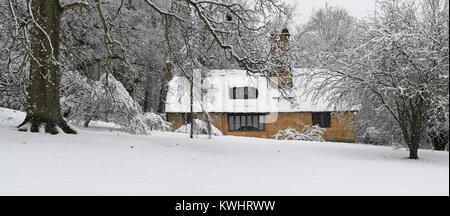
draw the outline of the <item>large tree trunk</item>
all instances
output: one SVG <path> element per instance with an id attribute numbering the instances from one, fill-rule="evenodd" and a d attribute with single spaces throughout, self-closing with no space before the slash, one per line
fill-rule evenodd
<path id="1" fill-rule="evenodd" d="M 420 132 L 416 130 L 412 129 L 411 131 L 412 131 L 410 139 L 410 143 L 408 143 L 409 147 L 410 155 L 409 159 L 419 159 L 418 153 L 420 141 Z"/>
<path id="2" fill-rule="evenodd" d="M 420 136 L 419 135 L 415 135 L 414 132 L 408 132 L 407 126 L 405 125 L 400 125 L 400 127 L 401 127 L 404 140 L 406 143 L 410 153 L 409 159 L 419 159 L 418 153 Z"/>
<path id="3" fill-rule="evenodd" d="M 415 159 L 415 160 L 419 159 L 418 152 L 418 148 L 419 150 L 418 144 L 413 144 L 413 143 L 409 146 L 409 150 L 410 154 L 409 159 Z"/>
<path id="4" fill-rule="evenodd" d="M 165 75 L 165 76 L 163 79 L 162 86 L 161 84 L 160 98 L 157 112 L 160 113 L 165 113 L 165 109 L 166 101 L 167 96 L 169 87 L 168 84 L 173 77 L 173 73 L 172 72 L 173 66 L 171 62 L 166 62 Z"/>
<path id="5" fill-rule="evenodd" d="M 407 132 L 406 127 L 402 126 L 401 127 L 404 140 L 406 143 L 410 153 L 409 159 L 419 159 L 418 154 L 419 145 L 419 141 L 415 139 L 414 138 L 414 137 Z"/>
<path id="6" fill-rule="evenodd" d="M 25 120 L 19 127 L 31 122 L 31 132 L 39 132 L 40 127 L 44 125 L 46 133 L 58 134 L 57 125 L 66 133 L 75 134 L 76 132 L 67 125 L 61 114 L 60 97 L 59 89 L 61 76 L 58 63 L 60 51 L 60 19 L 62 10 L 58 0 L 39 1 L 35 0 L 31 2 L 31 10 L 35 21 L 31 30 L 31 51 L 33 56 L 30 61 L 30 79 L 28 100 L 27 115 Z"/>
<path id="7" fill-rule="evenodd" d="M 416 125 L 412 121 L 409 125 L 404 122 L 400 124 L 400 128 L 401 128 L 404 140 L 406 143 L 408 147 L 410 154 L 409 159 L 415 159 L 415 160 L 419 159 L 418 153 L 420 141 L 421 135 L 420 137 L 420 132 L 416 129 Z"/>
<path id="8" fill-rule="evenodd" d="M 147 75 L 146 86 L 145 98 L 144 103 L 144 112 L 151 112 L 152 110 L 152 77 L 150 70 Z"/>
<path id="9" fill-rule="evenodd" d="M 167 96 L 168 92 L 168 82 L 165 78 L 164 80 L 163 78 L 161 86 L 159 102 L 157 112 L 160 113 L 165 113 L 165 109 Z"/>

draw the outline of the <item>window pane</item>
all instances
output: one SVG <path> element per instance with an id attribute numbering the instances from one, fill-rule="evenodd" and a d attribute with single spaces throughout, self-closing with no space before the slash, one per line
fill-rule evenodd
<path id="1" fill-rule="evenodd" d="M 249 99 L 249 96 L 248 89 L 249 91 L 248 87 L 245 87 L 244 90 L 244 99 Z"/>
<path id="2" fill-rule="evenodd" d="M 230 88 L 230 99 L 257 99 L 258 95 L 258 91 L 257 88 L 251 87 L 232 87 L 234 88 Z"/>
<path id="3" fill-rule="evenodd" d="M 249 114 L 247 117 L 247 130 L 249 131 L 253 131 L 252 122 L 253 124 L 252 118 L 251 114 L 250 116 Z"/>
<path id="4" fill-rule="evenodd" d="M 243 115 L 241 117 L 241 130 L 247 131 L 246 130 L 246 128 L 245 130 L 246 126 L 246 117 L 247 116 Z"/>
<path id="5" fill-rule="evenodd" d="M 265 131 L 265 114 L 228 114 L 228 125 L 229 131 Z"/>
<path id="6" fill-rule="evenodd" d="M 259 130 L 264 131 L 265 129 L 265 115 L 260 115 L 259 118 Z"/>
<path id="7" fill-rule="evenodd" d="M 321 127 L 325 127 L 326 125 L 326 117 L 327 113 L 322 113 L 321 116 Z"/>
<path id="8" fill-rule="evenodd" d="M 323 126 L 324 128 L 328 128 L 331 127 L 331 113 L 324 113 L 323 118 Z"/>
<path id="9" fill-rule="evenodd" d="M 259 126 L 258 124 L 259 116 L 258 115 L 254 115 L 253 118 L 253 122 L 252 126 L 253 130 L 258 130 Z"/>
<path id="10" fill-rule="evenodd" d="M 252 87 L 249 87 L 248 90 L 248 99 L 257 99 L 257 89 Z"/>
<path id="11" fill-rule="evenodd" d="M 312 113 L 312 124 L 313 126 L 320 125 L 319 117 L 318 115 L 320 114 L 316 113 Z"/>
<path id="12" fill-rule="evenodd" d="M 236 99 L 244 99 L 244 88 L 237 88 L 236 92 L 237 90 Z"/>
<path id="13" fill-rule="evenodd" d="M 313 113 L 312 116 L 312 125 L 314 126 L 318 126 L 323 128 L 327 128 L 331 127 L 331 113 L 327 112 L 328 113 Z"/>
<path id="14" fill-rule="evenodd" d="M 229 116 L 229 123 L 228 121 L 229 127 L 229 131 L 234 131 L 235 129 L 234 125 L 235 127 L 234 118 L 235 120 L 234 116 L 230 115 Z"/>

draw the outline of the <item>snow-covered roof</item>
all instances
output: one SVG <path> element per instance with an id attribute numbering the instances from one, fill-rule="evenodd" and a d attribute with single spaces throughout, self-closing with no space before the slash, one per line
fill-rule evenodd
<path id="1" fill-rule="evenodd" d="M 242 70 L 213 70 L 209 72 L 209 76 L 203 79 L 202 85 L 200 75 L 194 76 L 194 94 L 194 112 L 201 112 L 205 111 L 215 113 L 266 113 L 289 112 L 327 112 L 336 111 L 323 99 L 313 100 L 311 97 L 304 94 L 305 90 L 304 85 L 305 80 L 300 75 L 306 71 L 302 69 L 295 69 L 293 78 L 294 94 L 293 96 L 296 100 L 295 105 L 284 99 L 280 98 L 280 94 L 275 82 L 269 80 L 262 76 L 248 75 L 246 71 Z M 166 113 L 183 113 L 190 112 L 190 87 L 188 78 L 176 76 L 169 83 L 169 89 L 166 101 Z M 233 87 L 253 87 L 258 89 L 258 99 L 233 99 L 230 96 Z M 198 70 L 195 74 L 201 74 Z"/>

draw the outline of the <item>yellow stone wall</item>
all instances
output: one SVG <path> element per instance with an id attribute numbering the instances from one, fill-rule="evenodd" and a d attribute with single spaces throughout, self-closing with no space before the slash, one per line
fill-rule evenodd
<path id="1" fill-rule="evenodd" d="M 302 113 L 298 112 L 296 113 L 278 113 L 276 120 L 272 123 L 266 123 L 266 131 L 249 131 L 245 132 L 231 131 L 233 132 L 228 131 L 228 121 L 227 114 L 217 113 L 211 113 L 212 122 L 214 126 L 226 135 L 239 136 L 266 138 L 272 138 L 279 130 L 283 130 L 289 127 L 296 129 L 301 132 L 305 125 L 311 126 L 312 122 L 312 113 Z M 354 112 L 346 112 L 344 113 L 338 113 L 347 121 L 341 122 L 336 114 L 332 114 L 331 119 L 331 127 L 326 129 L 324 135 L 324 139 L 328 141 L 343 142 L 355 142 L 355 134 L 353 126 L 353 120 Z M 172 124 L 173 131 L 182 126 L 182 120 L 183 114 L 172 113 L 168 114 L 168 119 Z M 204 119 L 203 114 L 197 114 L 197 118 Z M 266 119 L 272 118 L 267 113 L 266 115 Z"/>

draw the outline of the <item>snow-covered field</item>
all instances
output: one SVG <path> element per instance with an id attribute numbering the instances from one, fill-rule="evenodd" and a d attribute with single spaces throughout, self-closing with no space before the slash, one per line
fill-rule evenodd
<path id="1" fill-rule="evenodd" d="M 150 136 L 135 136 L 113 129 L 100 128 L 78 129 L 79 135 L 54 135 L 19 132 L 14 128 L 26 116 L 22 113 L 0 108 L 0 195 L 205 195 L 444 195 L 449 196 L 449 153 L 424 150 L 419 152 L 422 159 L 415 161 L 403 159 L 409 154 L 406 150 L 394 150 L 393 148 L 354 144 L 283 141 L 236 137 L 215 137 L 210 141 L 204 136 L 190 141 L 185 134 L 155 132 Z"/>

